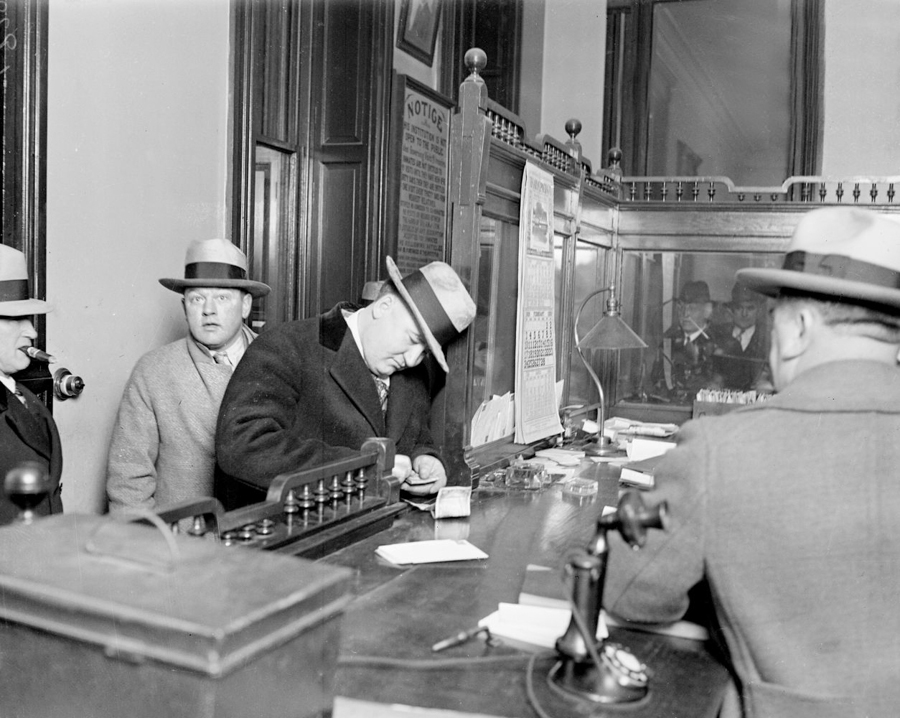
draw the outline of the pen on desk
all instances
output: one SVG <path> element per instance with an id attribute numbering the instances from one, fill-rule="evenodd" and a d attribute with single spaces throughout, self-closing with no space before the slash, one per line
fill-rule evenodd
<path id="1" fill-rule="evenodd" d="M 432 646 L 432 652 L 439 652 L 462 644 L 470 640 L 482 632 L 489 634 L 489 629 L 484 626 L 476 626 L 476 627 L 460 632 L 449 638 L 439 641 Z"/>

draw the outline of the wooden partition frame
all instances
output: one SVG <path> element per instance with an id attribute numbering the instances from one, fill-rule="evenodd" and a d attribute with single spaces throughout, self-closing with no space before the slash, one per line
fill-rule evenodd
<path id="1" fill-rule="evenodd" d="M 622 268 L 612 259 L 618 253 L 632 251 L 748 252 L 783 253 L 801 214 L 824 205 L 854 205 L 889 214 L 900 213 L 894 199 L 900 177 L 793 177 L 776 187 L 737 187 L 727 177 L 622 177 L 618 168 L 619 150 L 610 150 L 611 167 L 594 171 L 577 139 L 582 123 L 571 119 L 564 128 L 569 137 L 564 143 L 544 135 L 531 142 L 519 117 L 490 101 L 479 73 L 486 63 L 482 52 L 470 50 L 465 59 L 470 74 L 460 87 L 459 104 L 451 125 L 450 262 L 478 301 L 479 232 L 483 216 L 518 223 L 521 181 L 526 162 L 533 161 L 555 176 L 554 231 L 563 241 L 557 355 L 557 365 L 564 384 L 563 406 L 569 399 L 570 368 L 567 359 L 573 350 L 572 325 L 575 308 L 575 243 L 581 238 L 606 251 L 616 283 Z M 528 456 L 545 441 L 532 446 L 514 445 L 512 437 L 475 449 L 468 445 L 475 343 L 471 332 L 450 347 L 447 356 L 450 369 L 444 391 L 435 405 L 435 438 L 443 448 L 454 483 L 477 482 L 481 476 L 520 455 Z M 616 366 L 601 366 L 598 374 L 605 379 L 607 398 L 612 397 L 616 382 Z"/>

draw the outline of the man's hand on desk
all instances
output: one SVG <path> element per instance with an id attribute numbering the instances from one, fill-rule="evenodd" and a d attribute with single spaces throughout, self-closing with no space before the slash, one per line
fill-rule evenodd
<path id="1" fill-rule="evenodd" d="M 402 480 L 401 488 L 405 491 L 418 495 L 424 495 L 436 493 L 447 484 L 446 470 L 441 461 L 431 455 L 424 455 L 417 457 L 413 463 L 408 456 L 399 454 L 395 458 L 395 462 L 392 475 Z"/>

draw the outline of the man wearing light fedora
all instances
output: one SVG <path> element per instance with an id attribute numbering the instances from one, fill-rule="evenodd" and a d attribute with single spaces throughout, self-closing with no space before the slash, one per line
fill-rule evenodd
<path id="1" fill-rule="evenodd" d="M 900 475 L 900 224 L 869 209 L 824 207 L 805 214 L 798 223 L 781 269 L 741 269 L 736 275 L 747 287 L 774 298 L 769 361 L 776 392 L 773 398 L 718 417 L 701 418 L 683 425 L 677 445 L 658 464 L 648 502 L 668 502 L 668 532 L 651 532 L 643 551 L 634 552 L 612 535 L 603 603 L 614 616 L 640 622 L 672 622 L 685 614 L 689 589 L 704 579 L 710 586 L 714 612 L 733 666 L 740 697 L 726 709 L 769 718 L 884 718 L 896 716 L 900 702 L 900 624 Z"/>
<path id="2" fill-rule="evenodd" d="M 37 337 L 32 321 L 33 316 L 51 311 L 50 304 L 32 297 L 24 253 L 10 247 L 0 244 L 0 483 L 9 471 L 24 462 L 38 462 L 47 473 L 49 481 L 49 493 L 35 509 L 35 513 L 42 515 L 62 512 L 61 490 L 62 452 L 58 431 L 50 412 L 27 388 L 15 382 L 13 375 L 27 368 L 32 360 L 26 352 Z M 0 524 L 11 523 L 20 512 L 0 490 Z"/>
<path id="3" fill-rule="evenodd" d="M 247 278 L 247 260 L 243 253 L 227 239 L 195 240 L 187 249 L 183 279 L 167 278 L 158 280 L 164 287 L 181 294 L 189 336 L 147 353 L 138 362 L 124 390 L 113 432 L 108 459 L 107 492 L 112 513 L 131 508 L 150 508 L 212 494 L 215 459 L 214 434 L 219 405 L 233 370 L 256 335 L 244 323 L 250 312 L 253 298 L 265 296 L 271 288 Z"/>
<path id="4" fill-rule="evenodd" d="M 286 323 L 269 330 L 251 346 L 227 389 L 220 411 L 216 441 L 218 464 L 216 495 L 228 509 L 263 499 L 274 476 L 353 456 L 369 436 L 392 438 L 398 454 L 395 467 L 404 489 L 421 494 L 434 493 L 447 482 L 446 471 L 429 433 L 430 385 L 423 359 L 430 353 L 446 373 L 447 367 L 441 346 L 454 340 L 468 327 L 475 315 L 475 305 L 455 272 L 444 262 L 433 262 L 403 278 L 391 258 L 386 258 L 390 281 L 384 283 L 376 299 L 363 308 L 344 302 L 317 318 Z"/>

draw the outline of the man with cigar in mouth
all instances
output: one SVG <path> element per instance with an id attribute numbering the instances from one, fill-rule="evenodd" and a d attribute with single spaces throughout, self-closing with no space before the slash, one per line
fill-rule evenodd
<path id="1" fill-rule="evenodd" d="M 7 473 L 25 462 L 36 462 L 46 471 L 49 481 L 48 495 L 33 509 L 37 515 L 45 515 L 62 512 L 61 489 L 62 451 L 58 432 L 51 414 L 32 392 L 14 380 L 12 375 L 27 368 L 32 360 L 28 353 L 37 337 L 32 321 L 34 315 L 45 314 L 51 310 L 50 304 L 31 296 L 26 261 L 23 253 L 8 246 L 0 245 L 0 481 L 4 480 Z M 11 523 L 20 511 L 0 490 L 0 524 Z"/>
<path id="2" fill-rule="evenodd" d="M 186 254 L 184 279 L 166 278 L 158 280 L 166 288 L 181 294 L 189 336 L 152 351 L 140 358 L 125 388 L 113 432 L 108 459 L 107 493 L 111 512 L 120 512 L 131 508 L 153 509 L 164 505 L 212 494 L 215 462 L 214 436 L 219 405 L 233 370 L 256 335 L 244 324 L 250 312 L 253 299 L 270 293 L 268 285 L 247 279 L 247 257 L 226 238 L 193 241 Z"/>

